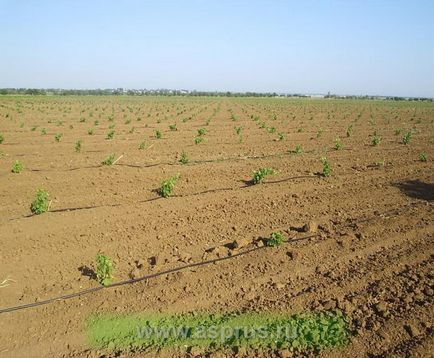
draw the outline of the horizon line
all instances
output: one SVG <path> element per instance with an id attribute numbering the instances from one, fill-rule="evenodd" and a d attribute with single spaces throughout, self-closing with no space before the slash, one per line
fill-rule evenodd
<path id="1" fill-rule="evenodd" d="M 9 95 L 7 94 L 2 94 L 1 91 L 13 90 L 14 91 L 43 91 L 47 92 L 54 91 L 112 91 L 112 92 L 121 91 L 124 95 L 129 91 L 134 91 L 143 93 L 156 92 L 182 92 L 185 94 L 197 93 L 220 94 L 245 94 L 267 95 L 274 94 L 280 96 L 313 96 L 348 97 L 361 97 L 384 98 L 422 99 L 434 99 L 434 97 L 426 96 L 413 96 L 391 95 L 367 94 L 354 94 L 334 93 L 330 91 L 326 93 L 320 92 L 294 92 L 272 91 L 249 91 L 213 90 L 182 89 L 168 88 L 135 88 L 113 87 L 108 87 L 104 88 L 100 87 L 78 88 L 52 87 L 0 87 L 0 95 Z"/>

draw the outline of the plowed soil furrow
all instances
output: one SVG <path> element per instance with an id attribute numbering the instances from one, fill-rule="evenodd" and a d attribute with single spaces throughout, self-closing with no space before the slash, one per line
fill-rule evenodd
<path id="1" fill-rule="evenodd" d="M 0 281 L 11 278 L 0 290 L 0 309 L 64 295 L 100 285 L 94 278 L 95 256 L 101 251 L 113 259 L 115 282 L 159 272 L 192 263 L 226 257 L 230 259 L 42 306 L 0 314 L 0 355 L 11 357 L 91 357 L 110 356 L 133 357 L 179 357 L 180 350 L 147 351 L 123 350 L 116 352 L 90 347 L 86 338 L 86 322 L 90 315 L 99 313 L 182 312 L 278 312 L 339 311 L 348 318 L 351 335 L 349 346 L 299 354 L 294 356 L 353 357 L 428 356 L 433 349 L 434 245 L 433 104 L 422 102 L 276 99 L 249 98 L 115 97 L 1 97 L 0 131 L 6 139 L 0 146 Z M 50 211 L 40 215 L 30 214 L 30 205 L 39 186 L 50 192 Z M 181 173 L 170 198 L 161 198 L 158 190 L 163 180 Z M 297 239 L 278 248 L 262 247 L 272 233 L 280 231 L 286 239 Z M 262 185 L 251 185 L 253 170 L 272 167 L 278 174 L 266 177 Z M 287 357 L 289 352 L 246 350 L 244 356 Z M 324 177 L 320 158 L 326 156 L 332 168 L 331 177 Z M 121 158 L 113 167 L 100 164 L 111 152 Z M 24 170 L 18 174 L 10 172 L 15 160 L 22 161 Z M 180 164 L 181 152 L 187 153 L 189 164 Z M 243 356 L 229 349 L 220 356 Z M 403 136 L 411 130 L 410 143 L 403 144 Z M 258 247 L 254 252 L 234 257 L 239 252 Z M 381 139 L 376 147 L 372 142 L 375 131 Z M 336 138 L 340 137 L 343 147 L 336 151 Z M 116 131 L 112 140 L 106 139 L 109 130 Z M 54 137 L 57 132 L 63 134 L 58 143 Z M 78 140 L 83 144 L 79 152 L 75 148 Z M 295 154 L 296 145 L 301 145 L 301 153 Z M 427 161 L 421 161 L 421 153 L 427 154 Z M 156 138 L 156 131 L 161 131 L 162 139 Z M 195 137 L 205 138 L 195 145 Z"/>

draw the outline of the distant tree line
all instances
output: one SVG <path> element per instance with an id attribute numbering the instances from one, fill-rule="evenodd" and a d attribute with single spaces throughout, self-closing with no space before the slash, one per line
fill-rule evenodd
<path id="1" fill-rule="evenodd" d="M 328 93 L 328 94 L 324 96 L 324 98 L 329 99 L 356 99 L 377 100 L 381 99 L 383 100 L 404 101 L 426 101 L 430 102 L 434 101 L 434 99 L 433 98 L 423 97 L 411 97 L 389 96 L 382 96 L 360 95 L 340 95 L 332 94 Z"/>
<path id="2" fill-rule="evenodd" d="M 201 91 L 197 91 L 162 89 L 154 89 L 150 90 L 146 89 L 125 89 L 121 88 L 111 89 L 42 89 L 14 88 L 4 88 L 0 90 L 0 95 L 71 95 L 79 95 L 83 96 L 92 95 L 118 95 L 141 96 L 150 96 L 154 95 L 167 96 L 214 96 L 237 97 L 310 97 L 302 94 L 279 94 L 275 92 L 270 93 L 248 92 L 237 92 Z"/>
<path id="3" fill-rule="evenodd" d="M 353 95 L 343 96 L 327 93 L 329 94 L 323 96 L 319 95 L 309 95 L 296 93 L 292 94 L 285 94 L 273 92 L 233 92 L 227 91 L 223 92 L 217 91 L 198 91 L 163 89 L 125 89 L 121 88 L 111 89 L 48 89 L 26 88 L 0 88 L 0 95 L 31 95 L 35 96 L 46 95 L 75 96 L 119 96 L 123 95 L 134 96 L 205 96 L 232 97 L 286 97 L 307 98 L 314 97 L 334 99 L 359 99 L 376 100 L 381 99 L 385 100 L 406 101 L 428 101 L 432 102 L 434 98 L 416 97 L 378 96 L 367 96 L 369 95 L 357 96 Z"/>

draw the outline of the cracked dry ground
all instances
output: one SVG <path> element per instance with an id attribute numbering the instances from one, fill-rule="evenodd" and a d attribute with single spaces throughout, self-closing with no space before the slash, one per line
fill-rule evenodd
<path id="1" fill-rule="evenodd" d="M 434 227 L 433 127 L 434 111 L 433 103 L 272 99 L 88 97 L 5 97 L 0 99 L 0 131 L 6 138 L 0 146 L 0 200 L 0 281 L 9 276 L 14 281 L 0 289 L 0 308 L 38 301 L 99 285 L 79 268 L 94 268 L 95 255 L 101 250 L 113 259 L 116 281 L 248 250 L 278 230 L 288 239 L 313 236 L 275 248 L 266 248 L 214 264 L 194 268 L 153 279 L 31 309 L 0 314 L 0 356 L 8 357 L 180 356 L 178 351 L 110 353 L 88 347 L 84 323 L 90 314 L 105 312 L 295 312 L 339 310 L 349 317 L 352 337 L 347 347 L 314 353 L 326 357 L 428 356 L 433 351 Z M 38 187 L 47 188 L 52 200 L 50 212 L 37 216 L 29 216 L 29 205 Z M 177 172 L 181 174 L 172 197 L 163 200 L 155 191 L 161 181 Z M 291 352 L 240 350 L 214 353 L 210 356 L 290 356 Z M 263 185 L 247 185 L 253 171 L 261 167 L 275 168 L 279 175 L 267 177 Z M 322 170 L 320 157 L 326 155 L 334 171 L 328 179 L 316 174 Z M 100 162 L 111 153 L 124 156 L 112 167 L 102 167 Z M 15 175 L 9 171 L 15 159 L 23 162 L 24 172 Z M 193 144 L 198 128 L 206 128 L 205 143 Z M 410 129 L 414 131 L 409 145 L 401 144 L 402 135 Z M 182 149 L 189 155 L 190 163 L 182 166 L 178 161 Z M 332 150 L 337 135 L 342 138 L 343 149 Z M 380 146 L 370 145 L 375 130 L 381 138 Z M 116 133 L 112 140 L 104 139 L 112 124 Z M 303 153 L 298 155 L 288 152 L 301 143 Z M 81 154 L 73 151 L 78 139 L 83 141 Z M 233 126 L 243 126 L 241 143 Z M 418 161 L 421 152 L 428 154 L 428 162 Z M 56 132 L 64 134 L 59 144 L 53 139 Z M 346 137 L 346 129 L 353 123 L 353 135 Z M 155 130 L 161 130 L 163 139 L 155 139 Z M 231 250 L 233 240 L 241 246 Z M 88 128 L 94 128 L 94 135 L 87 135 Z M 284 140 L 277 140 L 279 132 L 284 133 Z M 144 139 L 147 149 L 138 149 Z M 168 130 L 176 122 L 177 131 Z M 395 135 L 396 128 L 402 128 L 402 133 Z"/>

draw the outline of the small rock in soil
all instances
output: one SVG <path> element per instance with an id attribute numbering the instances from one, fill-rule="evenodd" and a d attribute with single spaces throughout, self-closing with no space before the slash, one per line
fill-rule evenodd
<path id="1" fill-rule="evenodd" d="M 251 240 L 247 238 L 241 238 L 237 239 L 231 244 L 231 248 L 234 249 L 241 248 L 247 246 L 251 243 Z"/>
<path id="2" fill-rule="evenodd" d="M 323 305 L 324 309 L 327 310 L 331 310 L 335 308 L 336 308 L 336 301 L 332 300 L 328 300 L 330 301 L 326 301 Z"/>
<path id="3" fill-rule="evenodd" d="M 389 316 L 390 313 L 389 312 L 387 304 L 384 302 L 379 302 L 374 306 L 375 310 L 380 316 L 385 317 Z"/>
<path id="4" fill-rule="evenodd" d="M 280 290 L 284 288 L 285 288 L 285 284 L 283 283 L 274 283 L 274 285 L 273 285 L 276 289 Z"/>
<path id="5" fill-rule="evenodd" d="M 310 221 L 304 225 L 302 229 L 305 232 L 316 233 L 318 229 L 318 227 L 317 223 L 313 221 Z"/>
<path id="6" fill-rule="evenodd" d="M 136 267 L 140 269 L 144 267 L 145 263 L 145 261 L 141 259 L 140 259 L 136 261 Z"/>
<path id="7" fill-rule="evenodd" d="M 263 240 L 259 240 L 257 241 L 256 242 L 256 246 L 259 247 L 263 247 L 265 245 Z"/>
<path id="8" fill-rule="evenodd" d="M 137 268 L 136 268 L 130 272 L 130 277 L 133 279 L 137 279 L 137 278 L 141 277 L 141 271 Z"/>
<path id="9" fill-rule="evenodd" d="M 158 257 L 157 256 L 153 256 L 148 259 L 149 264 L 153 266 L 157 265 L 158 261 Z"/>

